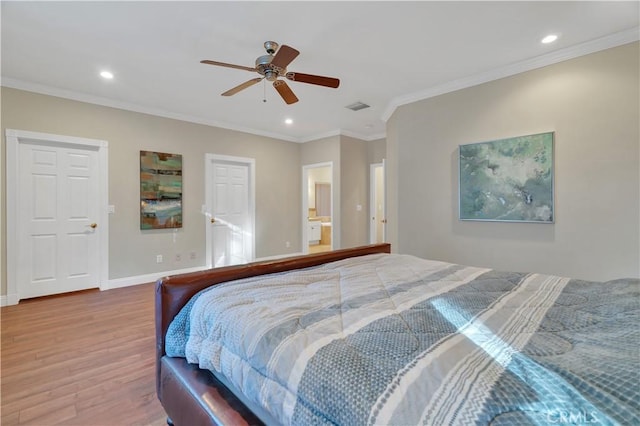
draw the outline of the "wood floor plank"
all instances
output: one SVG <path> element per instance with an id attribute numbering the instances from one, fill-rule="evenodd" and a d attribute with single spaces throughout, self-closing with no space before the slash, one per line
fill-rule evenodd
<path id="1" fill-rule="evenodd" d="M 157 426 L 165 425 L 166 416 L 155 394 L 154 284 L 150 283 L 105 291 L 91 290 L 48 297 L 24 300 L 17 305 L 0 308 L 1 350 L 0 391 L 1 413 L 0 422 L 3 426 L 44 425 L 66 425 L 100 426 L 123 425 Z"/>

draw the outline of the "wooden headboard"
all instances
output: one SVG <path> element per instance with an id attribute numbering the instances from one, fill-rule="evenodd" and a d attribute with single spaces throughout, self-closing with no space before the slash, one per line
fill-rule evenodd
<path id="1" fill-rule="evenodd" d="M 390 253 L 390 244 L 383 243 L 308 255 L 285 258 L 269 261 L 264 261 L 226 267 L 214 268 L 203 271 L 166 277 L 157 281 L 155 288 L 155 311 L 156 351 L 157 371 L 159 376 L 159 362 L 161 357 L 165 355 L 165 337 L 170 323 L 188 301 L 199 291 L 210 286 L 224 282 L 239 279 L 291 270 L 306 268 L 347 258 L 379 253 Z"/>

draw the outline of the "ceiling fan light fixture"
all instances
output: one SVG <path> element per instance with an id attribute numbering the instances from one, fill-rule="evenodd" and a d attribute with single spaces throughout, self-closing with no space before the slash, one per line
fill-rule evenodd
<path id="1" fill-rule="evenodd" d="M 264 74 L 266 80 L 270 81 L 274 81 L 277 79 L 278 75 L 278 73 L 271 70 L 266 70 Z"/>
<path id="2" fill-rule="evenodd" d="M 275 53 L 279 46 L 279 44 L 273 41 L 267 41 L 264 43 L 264 47 L 268 54 L 269 52 L 270 56 L 271 54 Z"/>

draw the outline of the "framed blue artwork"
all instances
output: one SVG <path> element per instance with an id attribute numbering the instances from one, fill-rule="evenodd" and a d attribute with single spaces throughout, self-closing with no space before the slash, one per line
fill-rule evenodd
<path id="1" fill-rule="evenodd" d="M 547 132 L 492 141 L 459 145 L 459 220 L 554 223 L 554 132 Z"/>

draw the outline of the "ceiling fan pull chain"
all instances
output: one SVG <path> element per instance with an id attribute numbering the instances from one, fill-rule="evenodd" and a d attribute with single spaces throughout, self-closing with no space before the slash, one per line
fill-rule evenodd
<path id="1" fill-rule="evenodd" d="M 266 83 L 264 79 L 263 80 L 263 103 L 265 103 L 267 102 L 266 97 Z"/>

